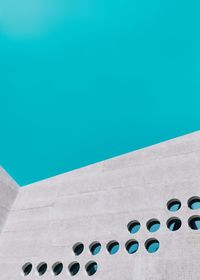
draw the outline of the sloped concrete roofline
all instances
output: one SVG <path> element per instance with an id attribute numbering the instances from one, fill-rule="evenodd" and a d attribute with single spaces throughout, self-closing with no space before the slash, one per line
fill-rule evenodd
<path id="1" fill-rule="evenodd" d="M 104 169 L 110 165 L 117 164 L 122 164 L 127 161 L 127 158 L 132 158 L 136 161 L 140 161 L 142 165 L 144 163 L 151 158 L 153 158 L 156 153 L 156 157 L 161 147 L 162 151 L 167 145 L 167 147 L 172 144 L 181 146 L 183 149 L 187 145 L 189 150 L 193 150 L 192 149 L 191 143 L 200 141 L 200 130 L 194 132 L 180 136 L 161 142 L 136 150 L 117 156 L 92 164 L 66 172 L 47 178 L 38 181 L 22 186 L 23 187 L 32 187 L 36 186 L 40 184 L 45 185 L 49 182 L 53 183 L 52 182 L 61 180 L 67 176 L 76 176 L 78 172 L 78 174 L 83 174 L 89 172 L 97 172 L 95 171 L 103 172 Z M 181 152 L 175 148 L 175 153 Z M 165 157 L 170 156 L 170 154 L 166 154 Z M 188 146 L 188 141 L 190 143 Z M 195 144 L 194 147 L 195 149 Z"/>

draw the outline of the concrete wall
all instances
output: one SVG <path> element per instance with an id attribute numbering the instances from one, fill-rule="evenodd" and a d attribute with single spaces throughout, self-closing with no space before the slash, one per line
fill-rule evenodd
<path id="1" fill-rule="evenodd" d="M 196 280 L 200 272 L 199 260 L 200 256 L 200 231 L 191 230 L 188 226 L 188 218 L 194 215 L 200 215 L 200 210 L 192 210 L 188 208 L 187 201 L 191 197 L 200 195 L 200 131 L 182 137 L 96 164 L 35 183 L 20 189 L 0 238 L 0 261 L 1 279 L 48 279 L 70 279 L 68 265 L 72 262 L 76 261 L 80 263 L 80 272 L 72 278 L 77 279 L 88 279 L 88 277 L 101 280 L 119 280 L 124 279 L 129 280 Z M 146 240 L 153 237 L 160 241 L 160 249 L 155 253 L 151 254 L 146 251 L 144 244 Z M 173 232 L 167 228 L 166 221 L 173 216 L 179 217 L 182 223 L 181 229 Z M 135 254 L 129 255 L 124 247 L 126 242 L 131 239 L 136 239 L 139 243 L 139 249 Z M 161 224 L 160 229 L 154 233 L 147 232 L 146 223 L 151 218 L 157 218 Z M 166 205 L 169 200 L 177 197 L 182 203 L 181 209 L 174 213 L 170 212 Z M 121 246 L 118 253 L 110 256 L 105 246 L 112 240 L 117 240 Z M 98 262 L 98 271 L 92 276 L 88 276 L 85 270 L 85 264 L 92 260 Z M 141 225 L 140 231 L 132 235 L 127 229 L 127 224 L 132 220 L 138 220 Z M 98 255 L 92 256 L 88 248 L 93 241 L 99 241 L 102 245 L 102 250 Z M 57 276 L 52 275 L 52 265 L 58 261 L 62 262 L 64 266 L 63 272 Z M 84 252 L 79 256 L 75 256 L 72 250 L 73 245 L 78 242 L 82 242 L 85 246 Z M 27 262 L 33 263 L 33 271 L 26 277 L 21 275 L 21 268 Z M 42 262 L 46 262 L 48 266 L 47 272 L 42 276 L 38 276 L 36 270 L 37 265 Z"/>
<path id="2" fill-rule="evenodd" d="M 6 221 L 10 210 L 12 205 L 14 202 L 18 192 L 19 188 L 15 181 L 6 173 L 4 169 L 0 167 L 0 233 Z"/>

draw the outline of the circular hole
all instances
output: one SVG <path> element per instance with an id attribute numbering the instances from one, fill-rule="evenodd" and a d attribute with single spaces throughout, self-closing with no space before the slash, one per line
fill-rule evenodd
<path id="1" fill-rule="evenodd" d="M 60 262 L 55 263 L 52 267 L 53 273 L 54 275 L 58 275 L 62 272 L 63 268 L 63 264 Z"/>
<path id="2" fill-rule="evenodd" d="M 188 202 L 188 207 L 193 210 L 200 209 L 200 198 L 198 197 L 193 197 L 189 199 Z"/>
<path id="3" fill-rule="evenodd" d="M 194 230 L 200 230 L 200 216 L 193 216 L 189 218 L 188 223 L 189 227 Z"/>
<path id="4" fill-rule="evenodd" d="M 90 250 L 90 251 L 92 255 L 96 255 L 100 252 L 101 248 L 101 244 L 98 242 L 94 242 L 89 246 Z"/>
<path id="5" fill-rule="evenodd" d="M 152 219 L 148 221 L 147 224 L 147 228 L 149 231 L 150 232 L 155 232 L 159 230 L 160 226 L 160 222 L 156 219 Z"/>
<path id="6" fill-rule="evenodd" d="M 45 275 L 45 273 L 47 270 L 47 264 L 43 262 L 44 263 L 40 263 L 37 267 L 37 271 L 39 276 L 42 276 L 44 273 Z"/>
<path id="7" fill-rule="evenodd" d="M 130 254 L 134 254 L 136 251 L 137 253 L 138 247 L 139 249 L 139 245 L 138 241 L 134 240 L 130 240 L 126 242 L 125 247 L 128 253 Z"/>
<path id="8" fill-rule="evenodd" d="M 29 262 L 25 264 L 24 264 L 22 268 L 23 275 L 25 276 L 29 275 L 32 270 L 32 266 L 33 267 L 31 263 Z"/>
<path id="9" fill-rule="evenodd" d="M 75 262 L 71 263 L 68 267 L 69 272 L 71 276 L 74 276 L 79 272 L 80 268 L 80 264 L 78 262 Z"/>
<path id="10" fill-rule="evenodd" d="M 145 246 L 146 250 L 150 253 L 154 253 L 159 249 L 160 245 L 158 240 L 153 238 L 148 239 L 145 243 Z"/>
<path id="11" fill-rule="evenodd" d="M 73 247 L 74 254 L 77 256 L 81 254 L 83 252 L 84 248 L 84 247 L 83 243 L 76 243 Z"/>
<path id="12" fill-rule="evenodd" d="M 135 220 L 130 222 L 129 222 L 127 226 L 128 229 L 131 234 L 133 234 L 139 231 L 141 226 L 139 222 Z"/>
<path id="13" fill-rule="evenodd" d="M 108 251 L 110 255 L 113 255 L 117 253 L 119 249 L 119 243 L 116 241 L 112 241 L 108 243 L 107 248 Z"/>
<path id="14" fill-rule="evenodd" d="M 181 207 L 181 202 L 177 199 L 171 199 L 167 204 L 167 206 L 168 210 L 174 212 L 178 211 Z"/>
<path id="15" fill-rule="evenodd" d="M 182 223 L 180 219 L 176 217 L 172 217 L 174 218 L 170 218 L 167 222 L 167 226 L 170 231 L 176 231 L 181 227 Z"/>
<path id="16" fill-rule="evenodd" d="M 97 271 L 98 267 L 97 263 L 93 261 L 91 261 L 87 263 L 85 267 L 87 274 L 90 276 L 94 275 Z"/>

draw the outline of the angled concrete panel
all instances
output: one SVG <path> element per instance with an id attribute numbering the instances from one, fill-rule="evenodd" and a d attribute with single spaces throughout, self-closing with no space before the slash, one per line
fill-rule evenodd
<path id="1" fill-rule="evenodd" d="M 17 195 L 19 188 L 19 187 L 15 181 L 8 175 L 4 169 L 0 167 L 0 233 L 7 219 L 9 213 Z"/>

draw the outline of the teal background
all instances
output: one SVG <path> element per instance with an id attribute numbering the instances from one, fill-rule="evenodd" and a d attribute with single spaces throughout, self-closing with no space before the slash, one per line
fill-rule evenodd
<path id="1" fill-rule="evenodd" d="M 200 109 L 200 2 L 180 0 L 114 0 L 10 0 L 0 1 L 0 164 L 22 185 L 77 168 L 184 134 L 199 129 Z"/>

